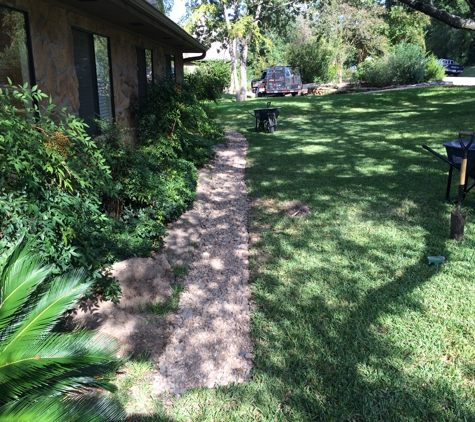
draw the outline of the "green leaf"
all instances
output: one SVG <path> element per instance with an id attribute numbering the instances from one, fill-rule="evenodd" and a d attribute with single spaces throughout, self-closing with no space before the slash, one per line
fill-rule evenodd
<path id="1" fill-rule="evenodd" d="M 2 422 L 67 422 L 115 422 L 123 421 L 126 417 L 125 413 L 118 404 L 112 403 L 105 398 L 93 397 L 69 397 L 65 400 L 60 396 L 47 397 L 31 402 L 24 399 L 0 408 L 1 418 Z"/>
<path id="2" fill-rule="evenodd" d="M 41 267 L 29 244 L 24 247 L 18 244 L 0 257 L 0 272 L 2 279 L 2 294 L 6 297 L 0 310 L 2 321 L 10 322 L 0 330 L 0 420 L 5 421 L 109 421 L 122 420 L 125 416 L 121 408 L 106 398 L 84 394 L 89 386 L 114 391 L 116 387 L 108 380 L 122 361 L 112 358 L 119 344 L 106 336 L 87 331 L 79 331 L 70 333 L 52 332 L 51 327 L 63 314 L 91 285 L 92 281 L 85 282 L 85 272 L 81 270 L 71 272 L 67 277 L 58 277 L 43 287 L 53 268 Z M 11 307 L 16 296 L 19 307 Z M 25 282 L 24 279 L 35 279 L 35 282 Z"/>
<path id="3" fill-rule="evenodd" d="M 29 243 L 21 250 L 13 247 L 0 262 L 3 266 L 4 270 L 0 273 L 0 330 L 11 321 L 13 312 L 23 304 L 38 284 L 42 282 L 50 274 L 51 266 L 39 267 L 39 257 L 32 257 L 30 253 L 31 243 Z"/>
<path id="4" fill-rule="evenodd" d="M 49 331 L 52 327 L 54 322 L 82 296 L 90 286 L 91 282 L 85 283 L 85 276 L 86 274 L 84 270 L 76 270 L 67 275 L 53 280 L 49 289 L 39 300 L 25 318 L 19 325 L 15 332 L 8 335 L 2 343 L 1 353 L 5 353 L 10 348 L 24 336 L 36 334 L 39 335 Z"/>

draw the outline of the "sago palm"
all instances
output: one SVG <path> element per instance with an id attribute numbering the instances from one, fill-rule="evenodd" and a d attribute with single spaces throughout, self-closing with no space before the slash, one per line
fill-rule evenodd
<path id="1" fill-rule="evenodd" d="M 118 421 L 124 418 L 122 409 L 114 402 L 90 388 L 113 391 L 115 387 L 110 381 L 110 376 L 121 362 L 112 356 L 117 351 L 117 343 L 109 338 L 90 331 L 60 332 L 57 328 L 59 320 L 67 309 L 71 308 L 91 285 L 80 270 L 72 272 L 68 275 L 51 279 L 51 266 L 42 266 L 29 245 L 15 247 L 0 256 L 0 421 L 30 422 L 75 421 Z"/>

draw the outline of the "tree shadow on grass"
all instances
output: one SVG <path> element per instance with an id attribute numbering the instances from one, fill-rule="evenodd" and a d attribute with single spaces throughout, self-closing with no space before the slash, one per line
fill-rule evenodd
<path id="1" fill-rule="evenodd" d="M 254 248 L 265 259 L 251 262 L 254 303 L 253 336 L 256 343 L 253 379 L 245 384 L 189 393 L 178 405 L 195 400 L 199 405 L 190 414 L 190 420 L 337 421 L 475 420 L 472 383 L 473 374 L 451 342 L 456 336 L 470 338 L 470 321 L 451 320 L 451 313 L 436 307 L 460 299 L 459 292 L 468 286 L 468 276 L 449 262 L 460 263 L 462 248 L 470 259 L 474 232 L 470 226 L 463 247 L 456 248 L 448 241 L 448 207 L 443 203 L 447 165 L 421 149 L 423 143 L 441 145 L 453 131 L 468 129 L 467 99 L 453 105 L 450 92 L 444 94 L 447 106 L 432 99 L 427 90 L 416 93 L 399 93 L 359 96 L 361 112 L 351 110 L 355 105 L 354 98 L 322 99 L 282 99 L 282 124 L 271 139 L 250 129 L 249 119 L 235 112 L 259 105 L 237 104 L 229 116 L 242 122 L 252 146 L 247 157 L 250 194 L 279 204 L 297 200 L 308 204 L 313 215 L 297 222 L 284 215 L 270 215 L 263 207 L 259 213 L 260 238 Z M 445 255 L 454 280 L 453 290 L 440 283 L 439 274 L 446 269 L 428 267 L 426 255 Z M 368 227 L 367 239 L 351 232 Z M 444 319 L 455 336 L 444 337 Z M 472 198 L 468 196 L 464 207 L 471 217 Z M 425 297 L 429 291 L 445 288 L 444 294 Z M 353 217 L 360 225 L 348 223 Z"/>
<path id="2" fill-rule="evenodd" d="M 361 281 L 345 272 L 330 268 L 320 273 L 321 277 L 315 277 L 313 269 L 300 269 L 299 274 L 294 274 L 295 280 L 276 279 L 267 272 L 254 281 L 258 285 L 254 299 L 258 310 L 256 318 L 259 348 L 256 364 L 257 374 L 273 379 L 270 384 L 287 390 L 282 410 L 285 416 L 301 420 L 456 420 L 475 418 L 474 410 L 465 401 L 464 393 L 438 374 L 423 376 L 421 350 L 416 349 L 411 334 L 402 333 L 400 340 L 387 336 L 388 331 L 411 331 L 410 325 L 395 328 L 390 324 L 410 314 L 423 319 L 426 307 L 413 293 L 429 282 L 437 270 L 428 269 L 425 257 L 405 268 L 404 273 L 391 275 L 392 280 L 364 290 L 356 288 Z M 349 247 L 357 255 L 368 256 L 368 268 L 358 268 L 359 272 L 369 271 L 370 263 L 374 263 L 381 252 L 345 241 L 338 246 L 343 255 Z M 329 284 L 332 295 L 312 291 L 319 284 Z M 389 276 L 392 270 L 388 267 L 384 272 Z M 430 333 L 427 337 L 420 340 L 430 342 Z M 300 239 L 298 249 L 304 247 Z M 384 268 L 386 263 L 378 263 Z M 310 243 L 306 248 L 313 249 Z"/>
<path id="3" fill-rule="evenodd" d="M 271 146 L 253 136 L 249 139 L 256 144 L 250 151 L 250 190 L 253 195 L 279 202 L 298 200 L 308 203 L 314 214 L 313 222 L 294 224 L 285 216 L 269 216 L 261 209 L 261 217 L 269 227 L 258 247 L 270 256 L 267 262 L 253 266 L 256 334 L 258 343 L 255 378 L 267 379 L 268 391 L 257 396 L 261 406 L 269 405 L 269 395 L 277 399 L 283 420 L 475 420 L 469 376 L 462 382 L 451 371 L 466 371 L 463 362 L 457 364 L 443 355 L 451 352 L 451 344 L 435 344 L 445 339 L 441 326 L 429 326 L 438 317 L 420 292 L 428 288 L 437 289 L 438 269 L 427 266 L 427 255 L 440 255 L 459 260 L 458 251 L 447 242 L 448 226 L 447 206 L 443 203 L 447 165 L 421 149 L 422 143 L 440 143 L 447 140 L 445 106 L 428 102 L 408 111 L 399 103 L 391 104 L 404 110 L 377 110 L 381 100 L 373 96 L 372 110 L 364 112 L 322 113 L 319 125 L 312 125 L 312 116 L 301 116 L 301 120 L 287 123 L 294 131 L 275 138 Z M 347 230 L 356 228 L 346 222 L 353 217 L 369 228 L 368 241 L 356 240 Z M 466 116 L 458 109 L 459 117 L 453 125 L 453 132 L 467 129 Z M 303 250 L 307 255 L 290 271 L 285 263 L 299 256 Z M 387 105 L 391 98 L 411 104 L 411 96 L 399 95 L 385 98 Z M 473 198 L 468 196 L 463 208 L 472 216 Z M 328 261 L 311 264 L 311 257 L 319 254 Z M 474 229 L 470 228 L 464 249 L 469 250 Z M 294 130 L 306 119 L 309 127 L 301 131 Z M 300 237 L 284 233 L 288 226 Z M 397 256 L 403 263 L 394 262 Z M 331 241 L 321 242 L 327 236 Z"/>

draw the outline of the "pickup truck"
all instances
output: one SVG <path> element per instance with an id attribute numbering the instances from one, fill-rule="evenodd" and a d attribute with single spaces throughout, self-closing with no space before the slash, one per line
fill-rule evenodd
<path id="1" fill-rule="evenodd" d="M 258 97 L 269 96 L 283 96 L 290 93 L 293 96 L 297 95 L 302 88 L 300 74 L 292 68 L 288 66 L 271 66 L 271 67 L 263 71 L 261 77 L 251 81 L 252 92 Z"/>
<path id="2" fill-rule="evenodd" d="M 456 75 L 456 76 L 462 73 L 464 69 L 464 66 L 455 63 L 454 60 L 448 59 L 440 59 L 436 60 L 445 68 L 445 71 L 447 75 Z"/>

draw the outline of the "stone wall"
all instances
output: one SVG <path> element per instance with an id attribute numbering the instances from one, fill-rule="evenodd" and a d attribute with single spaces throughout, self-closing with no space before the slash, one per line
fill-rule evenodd
<path id="1" fill-rule="evenodd" d="M 0 0 L 0 4 L 28 12 L 36 82 L 41 90 L 52 97 L 55 104 L 60 107 L 66 107 L 68 111 L 78 115 L 79 108 L 78 83 L 74 63 L 72 27 L 92 32 L 100 35 L 109 37 L 111 49 L 113 92 L 114 91 L 115 116 L 118 123 L 127 127 L 135 126 L 133 119 L 131 106 L 137 97 L 138 88 L 136 52 L 136 45 L 153 51 L 154 71 L 156 75 L 163 76 L 165 72 L 165 54 L 173 54 L 176 58 L 176 66 L 177 80 L 183 80 L 183 68 L 182 53 L 162 44 L 156 42 L 127 30 L 121 30 L 108 25 L 101 20 L 96 20 L 59 7 L 42 0 Z"/>

